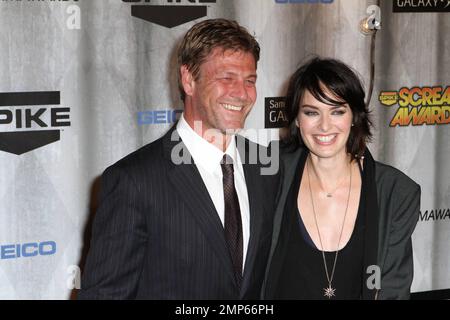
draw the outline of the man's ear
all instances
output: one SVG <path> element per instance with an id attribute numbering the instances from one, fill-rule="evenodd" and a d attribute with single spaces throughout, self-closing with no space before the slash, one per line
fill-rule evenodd
<path id="1" fill-rule="evenodd" d="M 193 92 L 195 85 L 195 81 L 191 73 L 188 69 L 186 65 L 182 65 L 180 68 L 181 79 L 181 83 L 185 92 L 186 96 L 191 96 Z"/>

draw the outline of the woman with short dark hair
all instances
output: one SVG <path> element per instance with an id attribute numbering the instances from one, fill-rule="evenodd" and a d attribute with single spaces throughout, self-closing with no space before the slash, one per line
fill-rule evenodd
<path id="1" fill-rule="evenodd" d="M 413 258 L 411 237 L 419 216 L 420 202 L 420 186 L 397 169 L 375 161 L 366 146 L 371 137 L 371 124 L 368 110 L 364 102 L 364 90 L 358 77 L 346 64 L 333 59 L 314 58 L 296 71 L 291 78 L 287 95 L 286 105 L 290 128 L 287 147 L 282 154 L 282 186 L 275 215 L 272 247 L 262 296 L 267 299 L 405 299 L 409 298 L 413 274 Z"/>

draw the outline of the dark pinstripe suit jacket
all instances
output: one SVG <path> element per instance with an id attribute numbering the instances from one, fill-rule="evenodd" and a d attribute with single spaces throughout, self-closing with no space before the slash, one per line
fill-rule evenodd
<path id="1" fill-rule="evenodd" d="M 175 165 L 171 159 L 172 149 L 181 142 L 171 141 L 172 132 L 177 133 L 174 127 L 163 137 L 131 154 L 105 170 L 102 179 L 100 205 L 95 217 L 90 249 L 82 277 L 79 299 L 259 299 L 272 233 L 272 222 L 279 175 L 266 176 L 260 175 L 261 164 L 243 164 L 250 205 L 250 237 L 241 291 L 236 287 L 233 276 L 232 262 L 227 247 L 222 224 L 195 164 Z M 240 148 L 241 159 L 248 154 Z M 245 140 L 246 149 L 254 144 Z"/>

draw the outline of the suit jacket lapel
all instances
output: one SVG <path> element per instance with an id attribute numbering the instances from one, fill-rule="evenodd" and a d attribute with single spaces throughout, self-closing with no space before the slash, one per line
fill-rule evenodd
<path id="1" fill-rule="evenodd" d="M 261 181 L 256 181 L 259 174 L 259 166 L 254 164 L 244 164 L 243 166 L 249 201 L 250 223 L 250 234 L 245 265 L 241 290 L 241 294 L 245 293 L 250 283 L 250 274 L 252 271 L 259 243 L 262 225 L 262 219 L 265 214 L 264 211 L 265 209 L 261 200 L 261 196 L 263 193 Z"/>
<path id="2" fill-rule="evenodd" d="M 237 148 L 242 161 L 247 190 L 249 201 L 250 225 L 250 236 L 244 270 L 242 287 L 241 288 L 241 299 L 251 284 L 251 274 L 256 266 L 255 265 L 255 261 L 260 243 L 264 217 L 267 215 L 267 203 L 261 198 L 265 192 L 261 177 L 261 172 L 262 166 L 259 159 L 259 145 L 255 144 L 250 144 L 250 141 L 241 136 L 236 136 Z M 265 268 L 265 266 L 261 266 L 260 267 Z"/>
<path id="3" fill-rule="evenodd" d="M 165 156 L 170 164 L 171 168 L 169 171 L 169 180 L 187 205 L 198 224 L 205 234 L 214 250 L 226 269 L 230 276 L 234 279 L 232 264 L 228 248 L 226 242 L 223 227 L 214 205 L 200 174 L 187 149 L 184 145 L 174 127 L 164 136 L 164 150 Z M 172 151 L 176 147 L 189 154 L 183 154 L 183 159 L 190 159 L 190 164 L 174 164 L 171 158 Z"/>
<path id="4" fill-rule="evenodd" d="M 290 216 L 289 208 L 287 208 L 287 203 L 290 199 L 288 197 L 292 190 L 295 178 L 298 174 L 297 169 L 301 158 L 303 159 L 307 156 L 307 151 L 299 148 L 293 152 L 286 153 L 281 156 L 282 174 L 281 180 L 282 192 L 277 200 L 277 205 L 274 218 L 273 226 L 272 243 L 268 260 L 268 267 L 266 271 L 265 280 L 262 289 L 262 294 L 264 299 L 272 299 L 276 289 L 276 285 L 279 274 L 281 271 L 281 264 L 284 258 L 287 245 L 281 246 L 282 250 L 275 254 L 275 250 L 280 242 L 285 244 L 288 239 L 290 227 L 290 222 L 287 220 Z M 282 233 L 280 230 L 284 228 Z"/>
<path id="5" fill-rule="evenodd" d="M 375 162 L 367 148 L 364 157 L 364 161 L 362 182 L 365 193 L 365 221 L 364 244 L 363 281 L 363 288 L 362 289 L 363 299 L 376 299 L 376 290 L 369 290 L 367 283 L 372 281 L 369 279 L 374 273 L 367 273 L 369 266 L 379 265 L 379 260 L 377 256 L 379 248 L 378 236 L 379 226 L 379 217 L 378 200 L 375 176 Z"/>

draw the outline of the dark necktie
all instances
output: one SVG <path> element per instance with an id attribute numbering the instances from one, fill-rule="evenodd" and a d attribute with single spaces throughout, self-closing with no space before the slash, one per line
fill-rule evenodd
<path id="1" fill-rule="evenodd" d="M 228 155 L 224 155 L 221 164 L 223 175 L 223 185 L 225 209 L 225 236 L 230 252 L 237 284 L 238 288 L 240 289 L 242 278 L 243 248 L 243 244 L 242 225 L 239 202 L 234 183 L 234 178 L 233 159 Z"/>

